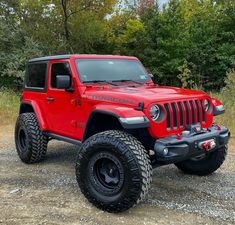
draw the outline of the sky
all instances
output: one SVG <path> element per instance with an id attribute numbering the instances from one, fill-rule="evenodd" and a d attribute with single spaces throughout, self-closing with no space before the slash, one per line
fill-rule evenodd
<path id="1" fill-rule="evenodd" d="M 169 1 L 170 0 L 158 0 L 160 6 L 162 6 L 162 4 L 163 4 Z M 129 2 L 134 2 L 134 0 L 129 0 Z"/>
<path id="2" fill-rule="evenodd" d="M 167 0 L 158 0 L 159 4 L 161 5 L 169 1 Z M 135 1 L 133 0 L 132 0 L 133 2 Z M 131 3 L 131 0 L 130 1 Z"/>
<path id="3" fill-rule="evenodd" d="M 161 5 L 167 2 L 169 0 L 158 0 L 160 5 Z"/>
<path id="4" fill-rule="evenodd" d="M 159 5 L 161 8 L 163 4 L 168 2 L 170 0 L 158 0 Z M 127 1 L 131 4 L 134 3 L 134 0 L 129 0 Z M 125 8 L 125 4 L 123 3 L 126 1 L 123 1 L 121 5 L 121 6 Z M 135 1 L 137 2 L 138 0 Z"/>

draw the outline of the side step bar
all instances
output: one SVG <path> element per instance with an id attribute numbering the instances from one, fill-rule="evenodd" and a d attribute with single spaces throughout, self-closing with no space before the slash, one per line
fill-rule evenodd
<path id="1" fill-rule="evenodd" d="M 70 143 L 76 145 L 80 145 L 82 142 L 75 139 L 74 139 L 60 135 L 53 133 L 45 131 L 44 130 L 43 134 L 48 137 L 54 139 Z"/>

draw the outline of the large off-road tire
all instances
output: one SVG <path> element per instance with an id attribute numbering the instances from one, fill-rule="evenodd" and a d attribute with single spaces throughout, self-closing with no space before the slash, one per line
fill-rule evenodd
<path id="1" fill-rule="evenodd" d="M 134 137 L 124 132 L 115 130 L 110 130 L 95 135 L 86 140 L 82 145 L 78 154 L 76 166 L 76 175 L 79 186 L 82 192 L 89 201 L 97 207 L 105 211 L 112 212 L 112 213 L 126 211 L 137 203 L 144 199 L 149 189 L 152 178 L 152 167 L 148 156 L 142 144 Z"/>
<path id="2" fill-rule="evenodd" d="M 33 113 L 24 113 L 18 116 L 15 128 L 15 141 L 17 152 L 21 160 L 26 163 L 35 163 L 40 161 L 44 159 L 46 154 L 47 148 L 47 144 L 48 142 L 47 137 L 44 136 L 40 128 L 36 115 Z"/>
<path id="3" fill-rule="evenodd" d="M 224 146 L 218 149 L 217 149 L 210 153 L 206 153 L 204 156 L 192 159 L 191 159 L 181 162 L 175 164 L 177 167 L 185 173 L 193 175 L 205 176 L 210 174 L 217 170 L 223 163 L 227 154 L 227 146 Z"/>

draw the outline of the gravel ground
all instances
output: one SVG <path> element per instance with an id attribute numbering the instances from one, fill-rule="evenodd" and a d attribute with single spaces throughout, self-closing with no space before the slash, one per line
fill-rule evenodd
<path id="1" fill-rule="evenodd" d="M 100 211 L 91 205 L 83 196 L 78 188 L 75 178 L 74 165 L 78 147 L 56 141 L 52 141 L 49 145 L 47 157 L 45 161 L 39 164 L 29 165 L 23 164 L 18 158 L 15 150 L 12 133 L 12 126 L 0 128 L 0 224 L 93 224 L 91 225 L 141 224 L 235 224 L 235 140 L 231 139 L 230 151 L 224 165 L 215 173 L 207 177 L 201 177 L 184 175 L 172 165 L 159 168 L 155 170 L 152 185 L 148 199 L 143 203 L 133 208 L 127 212 L 119 214 L 111 214 Z"/>

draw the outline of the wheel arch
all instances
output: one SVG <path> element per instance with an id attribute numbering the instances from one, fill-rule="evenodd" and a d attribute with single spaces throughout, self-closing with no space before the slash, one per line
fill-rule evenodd
<path id="1" fill-rule="evenodd" d="M 149 139 L 151 139 L 148 134 L 147 128 L 149 127 L 149 122 L 146 118 L 146 121 L 139 123 L 133 124 L 129 124 L 121 119 L 126 119 L 113 112 L 97 109 L 96 109 L 90 114 L 84 133 L 82 142 L 83 141 L 84 141 L 93 135 L 97 133 L 102 132 L 108 130 L 121 130 L 131 134 L 134 136 L 146 146 Z M 148 139 L 146 142 L 146 134 Z"/>
<path id="2" fill-rule="evenodd" d="M 47 130 L 47 126 L 46 122 L 44 118 L 41 110 L 37 103 L 33 102 L 21 102 L 20 107 L 19 114 L 28 113 L 35 113 L 36 116 L 38 120 L 40 127 L 41 130 Z"/>
<path id="3" fill-rule="evenodd" d="M 19 114 L 27 113 L 31 112 L 35 113 L 35 111 L 32 105 L 31 104 L 31 103 L 24 102 L 20 104 L 20 107 Z"/>
<path id="4" fill-rule="evenodd" d="M 83 141 L 84 141 L 93 135 L 100 132 L 108 130 L 124 130 L 119 120 L 119 116 L 116 114 L 115 113 L 101 110 L 94 110 L 90 115 L 88 119 L 83 137 Z"/>

